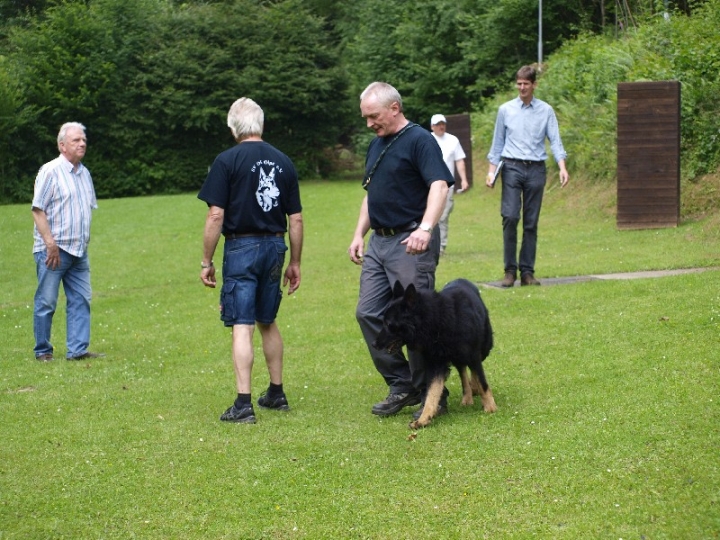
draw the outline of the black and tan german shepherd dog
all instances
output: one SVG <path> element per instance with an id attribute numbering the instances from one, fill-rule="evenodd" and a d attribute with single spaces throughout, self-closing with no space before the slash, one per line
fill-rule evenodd
<path id="1" fill-rule="evenodd" d="M 478 288 L 468 280 L 458 279 L 447 284 L 441 292 L 429 291 L 417 291 L 412 283 L 406 289 L 397 281 L 393 289 L 393 298 L 384 315 L 383 328 L 373 344 L 375 348 L 395 352 L 405 344 L 410 351 L 420 351 L 423 357 L 427 392 L 421 416 L 410 424 L 411 429 L 426 427 L 437 413 L 445 382 L 450 374 L 451 366 L 455 366 L 461 378 L 463 393 L 461 404 L 465 406 L 473 404 L 473 395 L 480 395 L 484 410 L 492 414 L 497 409 L 492 392 L 486 380 L 482 364 L 493 348 L 493 334 L 488 312 L 480 296 Z M 471 377 L 467 376 L 466 367 L 470 369 Z"/>

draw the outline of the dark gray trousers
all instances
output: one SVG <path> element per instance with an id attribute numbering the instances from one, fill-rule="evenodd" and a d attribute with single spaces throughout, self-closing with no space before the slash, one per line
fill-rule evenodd
<path id="1" fill-rule="evenodd" d="M 393 354 L 375 349 L 372 344 L 381 330 L 384 313 L 392 298 L 392 289 L 397 279 L 405 288 L 412 282 L 418 290 L 435 290 L 435 273 L 439 257 L 440 239 L 439 232 L 436 227 L 432 235 L 430 247 L 424 254 L 412 255 L 406 253 L 406 246 L 400 243 L 412 233 L 408 232 L 389 237 L 381 237 L 372 232 L 364 258 L 360 280 L 359 300 L 356 311 L 356 317 L 375 366 L 388 385 L 390 393 L 402 393 L 416 390 L 425 391 L 424 373 L 417 354 L 410 351 L 408 360 L 402 351 Z"/>

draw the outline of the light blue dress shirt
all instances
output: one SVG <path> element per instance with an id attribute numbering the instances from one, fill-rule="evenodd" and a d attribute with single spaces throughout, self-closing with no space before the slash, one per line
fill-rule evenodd
<path id="1" fill-rule="evenodd" d="M 545 147 L 545 140 L 549 140 L 552 153 L 556 161 L 564 160 L 567 156 L 560 137 L 558 123 L 553 108 L 545 102 L 534 97 L 529 105 L 525 105 L 519 97 L 502 104 L 499 108 L 496 120 L 492 145 L 487 157 L 491 163 L 497 165 L 502 157 L 520 160 L 545 161 L 548 157 Z"/>

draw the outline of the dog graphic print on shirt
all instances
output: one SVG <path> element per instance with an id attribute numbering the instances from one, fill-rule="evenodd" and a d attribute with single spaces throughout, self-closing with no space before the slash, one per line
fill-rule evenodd
<path id="1" fill-rule="evenodd" d="M 258 166 L 259 172 L 259 180 L 258 187 L 256 191 L 256 198 L 258 203 L 264 212 L 268 212 L 274 207 L 278 206 L 278 199 L 280 192 L 275 182 L 275 175 L 276 171 L 274 164 L 270 164 L 270 172 L 266 173 L 262 166 Z"/>

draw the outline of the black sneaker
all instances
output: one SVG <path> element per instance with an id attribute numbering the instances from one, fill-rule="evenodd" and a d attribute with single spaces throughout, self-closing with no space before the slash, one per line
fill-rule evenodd
<path id="1" fill-rule="evenodd" d="M 238 409 L 234 404 L 224 412 L 220 418 L 221 421 L 238 423 L 245 423 L 252 424 L 256 423 L 256 419 L 252 405 L 253 404 L 248 404 Z"/>
<path id="2" fill-rule="evenodd" d="M 439 417 L 448 413 L 448 408 L 446 403 L 440 403 L 435 417 Z M 424 403 L 423 406 L 419 409 L 413 413 L 413 420 L 417 421 L 423 413 Z"/>
<path id="3" fill-rule="evenodd" d="M 257 402 L 260 407 L 268 409 L 272 409 L 276 410 L 287 411 L 290 409 L 286 397 L 284 393 L 277 396 L 269 396 L 266 392 L 259 397 Z"/>
<path id="4" fill-rule="evenodd" d="M 104 358 L 107 355 L 104 353 L 96 353 L 88 351 L 82 354 L 75 356 L 66 358 L 70 361 L 76 361 L 90 359 Z"/>
<path id="5" fill-rule="evenodd" d="M 381 416 L 388 416 L 396 414 L 405 407 L 419 404 L 421 400 L 420 392 L 407 392 L 405 393 L 390 393 L 385 400 L 376 404 L 372 407 L 372 413 Z"/>

